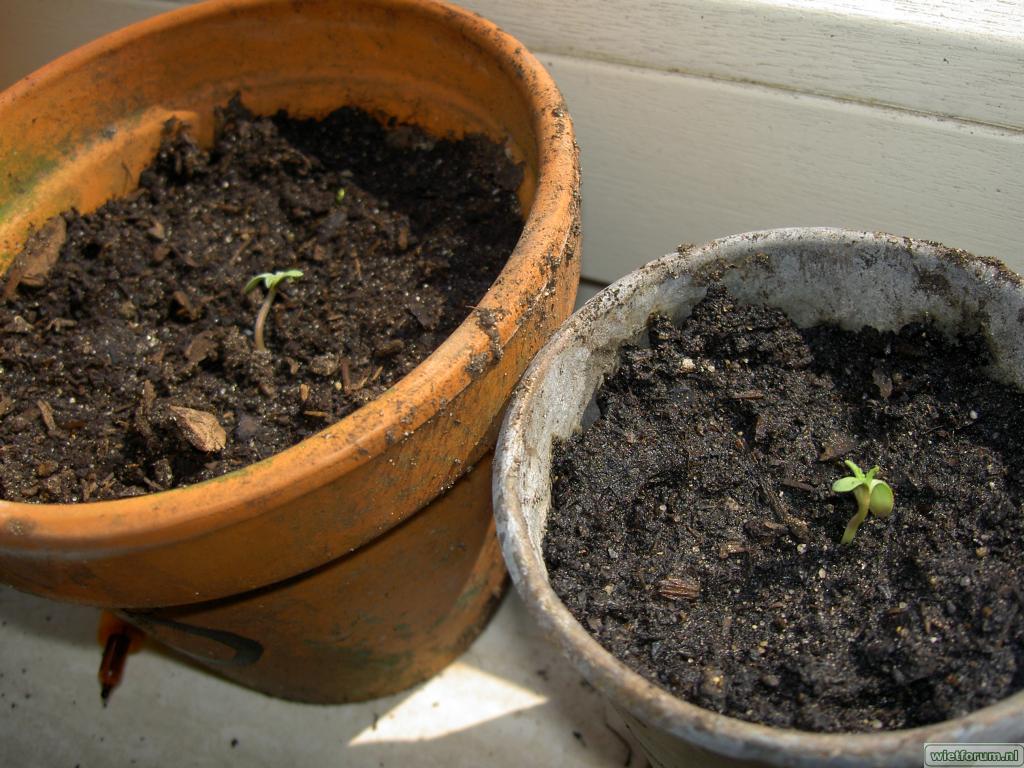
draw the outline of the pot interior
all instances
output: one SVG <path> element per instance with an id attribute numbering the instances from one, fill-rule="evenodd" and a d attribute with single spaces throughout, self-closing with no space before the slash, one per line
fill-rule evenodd
<path id="1" fill-rule="evenodd" d="M 866 326 L 894 331 L 911 322 L 932 321 L 947 335 L 980 333 L 986 339 L 994 361 L 991 376 L 1024 388 L 1024 294 L 1020 278 L 998 263 L 937 245 L 888 236 L 832 230 L 780 230 L 728 238 L 653 262 L 601 292 L 574 317 L 544 355 L 524 397 L 529 405 L 520 409 L 523 443 L 538 447 L 533 459 L 531 496 L 541 493 L 537 519 L 528 520 L 530 539 L 538 555 L 550 499 L 549 475 L 552 443 L 592 423 L 597 415 L 595 395 L 604 379 L 617 368 L 619 351 L 624 344 L 646 344 L 646 322 L 653 313 L 666 314 L 681 323 L 706 293 L 709 281 L 719 277 L 739 301 L 781 308 L 801 328 L 831 321 L 850 331 Z"/>

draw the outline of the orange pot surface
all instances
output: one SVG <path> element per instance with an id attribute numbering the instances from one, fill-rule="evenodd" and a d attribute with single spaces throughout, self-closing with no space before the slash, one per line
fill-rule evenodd
<path id="1" fill-rule="evenodd" d="M 431 501 L 454 533 L 452 543 L 476 548 L 458 568 L 474 595 L 497 589 L 501 578 L 489 515 L 489 484 L 460 482 L 456 503 L 439 499 L 473 464 L 487 458 L 505 402 L 529 359 L 572 309 L 579 273 L 579 176 L 572 126 L 559 92 L 545 70 L 518 42 L 475 14 L 428 0 L 211 0 L 126 28 L 64 56 L 0 94 L 0 267 L 6 268 L 32 229 L 71 206 L 85 212 L 135 188 L 139 174 L 155 153 L 165 121 L 172 115 L 191 124 L 206 141 L 212 140 L 213 110 L 237 92 L 254 112 L 320 117 L 345 103 L 419 125 L 437 135 L 485 134 L 504 143 L 526 170 L 519 198 L 528 214 L 522 235 L 505 268 L 474 312 L 431 356 L 377 400 L 290 449 L 235 473 L 197 485 L 136 498 L 72 505 L 0 503 L 0 580 L 44 596 L 126 610 L 147 620 L 157 637 L 161 607 L 175 606 L 166 619 L 181 624 L 190 616 L 219 630 L 264 633 L 260 643 L 341 642 L 347 631 L 331 615 L 309 624 L 319 611 L 304 610 L 287 630 L 269 630 L 241 608 L 254 595 L 274 593 L 279 604 L 265 621 L 289 624 L 288 601 L 309 600 L 309 592 L 290 594 L 322 570 L 361 568 L 358 558 L 385 569 L 399 557 L 409 578 L 433 572 L 440 545 L 428 521 L 413 520 Z M 258 671 L 231 676 L 278 695 L 315 700 L 349 699 L 386 692 L 388 686 L 361 682 L 340 694 L 344 673 L 333 676 L 331 692 L 281 683 L 296 656 L 267 654 L 282 672 L 271 683 Z M 419 679 L 457 649 L 460 632 L 446 627 L 447 650 L 403 673 L 403 681 Z M 438 591 L 435 619 L 471 602 L 450 580 Z M 407 546 L 399 530 L 425 525 L 422 546 Z M 477 615 L 462 618 L 465 627 L 478 626 L 487 600 L 478 600 Z M 394 648 L 416 649 L 416 628 Z M 429 603 L 430 583 L 409 583 Z M 351 594 L 348 615 L 359 615 L 358 594 Z M 480 311 L 497 318 L 496 328 L 485 327 Z"/>

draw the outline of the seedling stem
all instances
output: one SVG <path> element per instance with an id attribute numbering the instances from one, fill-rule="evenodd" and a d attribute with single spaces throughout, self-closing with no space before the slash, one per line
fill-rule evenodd
<path id="1" fill-rule="evenodd" d="M 283 282 L 293 280 L 303 276 L 303 271 L 292 269 L 270 273 L 262 273 L 253 277 L 245 286 L 244 291 L 247 294 L 253 290 L 262 282 L 267 291 L 257 316 L 254 328 L 254 339 L 256 351 L 267 351 L 264 341 L 264 331 L 269 311 L 276 295 L 279 285 Z"/>

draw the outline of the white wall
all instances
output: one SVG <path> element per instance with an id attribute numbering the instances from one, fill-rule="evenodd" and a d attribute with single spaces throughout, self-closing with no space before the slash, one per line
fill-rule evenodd
<path id="1" fill-rule="evenodd" d="M 1024 272 L 1024 4 L 999 0 L 673 0 L 467 0 L 464 4 L 499 23 L 534 50 L 560 83 L 576 122 L 584 172 L 584 273 L 591 280 L 608 281 L 679 244 L 757 228 L 794 225 L 830 225 L 896 232 L 936 240 L 1002 259 Z M 174 0 L 0 0 L 0 87 L 69 48 L 110 29 L 179 4 Z"/>
<path id="2" fill-rule="evenodd" d="M 0 0 L 0 88 L 4 88 L 15 80 L 31 72 L 65 52 L 106 33 L 157 13 L 176 8 L 187 3 L 174 0 Z"/>

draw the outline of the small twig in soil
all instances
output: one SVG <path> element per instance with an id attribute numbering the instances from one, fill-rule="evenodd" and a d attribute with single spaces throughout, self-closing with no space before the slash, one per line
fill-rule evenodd
<path id="1" fill-rule="evenodd" d="M 736 541 L 727 541 L 722 543 L 719 547 L 718 555 L 720 559 L 727 559 L 733 555 L 746 553 L 750 551 L 742 542 Z"/>
<path id="2" fill-rule="evenodd" d="M 758 488 L 760 493 L 772 510 L 778 520 L 783 521 L 787 515 L 787 511 L 779 499 L 779 495 L 769 486 L 767 482 L 760 482 Z"/>
<path id="3" fill-rule="evenodd" d="M 62 318 L 55 318 L 47 324 L 45 331 L 51 331 L 56 330 L 58 332 L 66 328 L 71 328 L 77 326 L 77 322 L 74 320 Z"/>
<path id="4" fill-rule="evenodd" d="M 176 314 L 181 317 L 184 317 L 190 320 L 196 320 L 200 314 L 192 302 L 187 293 L 180 289 L 172 292 L 172 298 L 178 306 Z"/>
<path id="5" fill-rule="evenodd" d="M 144 475 L 143 476 L 143 480 L 146 485 L 155 491 L 160 492 L 166 490 L 166 488 L 160 484 L 155 481 Z"/>
<path id="6" fill-rule="evenodd" d="M 163 224 L 159 220 L 151 219 L 151 226 L 146 230 L 146 234 L 154 240 L 158 242 L 163 242 L 166 238 L 166 230 Z"/>
<path id="7" fill-rule="evenodd" d="M 262 282 L 267 290 L 264 300 L 257 316 L 254 328 L 254 338 L 256 350 L 263 352 L 267 351 L 264 341 L 264 330 L 269 311 L 281 283 L 293 280 L 303 276 L 303 271 L 292 269 L 271 273 L 262 273 L 249 280 L 244 289 L 244 293 L 248 294 Z"/>
<path id="8" fill-rule="evenodd" d="M 663 597 L 673 600 L 695 600 L 699 599 L 700 593 L 700 584 L 691 578 L 683 578 L 669 577 L 658 583 L 658 593 Z"/>
<path id="9" fill-rule="evenodd" d="M 948 430 L 955 435 L 958 430 L 967 428 L 975 425 L 979 422 L 975 420 L 970 420 L 962 424 L 955 425 L 941 424 L 923 431 L 921 434 L 926 435 L 941 430 Z"/>
<path id="10" fill-rule="evenodd" d="M 359 382 L 354 385 L 351 391 L 358 391 L 363 389 L 367 384 L 369 380 L 369 374 L 365 374 Z"/>
<path id="11" fill-rule="evenodd" d="M 243 233 L 241 236 L 241 242 L 231 255 L 231 260 L 234 261 L 239 259 L 253 242 L 253 238 L 247 233 Z"/>
<path id="12" fill-rule="evenodd" d="M 748 400 L 761 399 L 765 396 L 762 391 L 754 389 L 732 393 L 731 398 L 735 400 Z"/>
<path id="13" fill-rule="evenodd" d="M 346 393 L 350 392 L 352 387 L 350 367 L 348 359 L 344 359 L 340 362 L 340 366 L 342 378 L 343 388 Z"/>
<path id="14" fill-rule="evenodd" d="M 55 421 L 52 408 L 45 400 L 37 400 L 36 404 L 48 433 L 52 437 L 60 434 Z"/>

